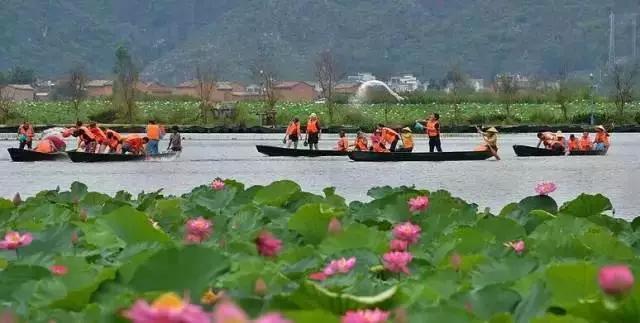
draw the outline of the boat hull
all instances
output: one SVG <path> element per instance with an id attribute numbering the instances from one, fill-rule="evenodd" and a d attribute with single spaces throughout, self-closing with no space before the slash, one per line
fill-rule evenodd
<path id="1" fill-rule="evenodd" d="M 335 156 L 345 156 L 349 153 L 335 150 L 319 150 L 299 149 L 295 149 L 285 148 L 273 146 L 260 145 L 256 145 L 257 151 L 265 155 L 269 156 L 292 157 L 312 157 Z"/>
<path id="2" fill-rule="evenodd" d="M 563 156 L 566 154 L 564 152 L 552 151 L 552 150 L 533 147 L 529 146 L 519 145 L 514 145 L 513 148 L 517 156 L 522 157 L 540 157 L 559 156 Z M 607 151 L 600 151 L 593 150 L 589 151 L 572 151 L 567 155 L 576 156 L 597 156 L 606 155 Z"/>
<path id="3" fill-rule="evenodd" d="M 12 161 L 17 162 L 25 162 L 46 161 L 50 161 L 63 160 L 67 158 L 67 154 L 61 152 L 55 153 L 43 153 L 37 152 L 30 150 L 14 148 L 8 148 L 9 153 Z"/>
<path id="4" fill-rule="evenodd" d="M 447 152 L 437 152 L 429 153 L 425 152 L 419 153 L 400 152 L 390 153 L 380 153 L 370 152 L 354 151 L 349 154 L 349 158 L 355 161 L 374 162 L 386 162 L 409 161 L 460 161 L 485 160 L 494 156 L 490 152 L 486 151 L 469 151 Z"/>
<path id="5" fill-rule="evenodd" d="M 172 157 L 176 155 L 176 153 L 164 153 L 156 155 L 150 156 L 142 155 L 120 154 L 99 154 L 82 152 L 72 151 L 68 151 L 67 154 L 72 162 L 81 163 L 104 162 L 127 162 L 134 161 L 157 160 L 165 158 Z"/>

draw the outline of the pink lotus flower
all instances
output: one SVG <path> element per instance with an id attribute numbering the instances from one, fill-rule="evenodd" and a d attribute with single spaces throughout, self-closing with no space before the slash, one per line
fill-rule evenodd
<path id="1" fill-rule="evenodd" d="M 410 212 L 415 213 L 419 213 L 423 211 L 427 208 L 429 204 L 429 200 L 427 196 L 417 196 L 419 197 L 411 198 L 408 202 Z"/>
<path id="2" fill-rule="evenodd" d="M 459 271 L 461 267 L 462 263 L 462 257 L 456 252 L 454 252 L 451 256 L 450 260 L 450 264 L 451 266 L 455 271 Z"/>
<path id="3" fill-rule="evenodd" d="M 279 313 L 267 313 L 258 318 L 253 322 L 256 323 L 292 323 L 291 321 L 286 319 Z"/>
<path id="4" fill-rule="evenodd" d="M 323 272 L 314 272 L 316 273 L 312 273 L 309 275 L 309 279 L 317 281 L 323 281 L 327 279 L 329 277 Z"/>
<path id="5" fill-rule="evenodd" d="M 344 323 L 382 323 L 387 322 L 389 316 L 389 312 L 383 311 L 377 308 L 373 310 L 366 309 L 362 310 L 349 311 L 342 317 L 341 322 Z"/>
<path id="6" fill-rule="evenodd" d="M 134 323 L 156 323 L 160 322 L 167 323 L 210 323 L 210 318 L 208 313 L 204 312 L 200 306 L 191 304 L 187 301 L 183 301 L 179 296 L 173 293 L 166 293 L 157 298 L 152 304 L 148 304 L 145 300 L 137 300 L 130 309 L 124 312 L 124 317 L 129 319 Z"/>
<path id="7" fill-rule="evenodd" d="M 22 204 L 22 199 L 20 194 L 18 193 L 17 192 L 14 196 L 12 201 L 15 206 L 18 206 Z"/>
<path id="8" fill-rule="evenodd" d="M 386 253 L 383 257 L 384 267 L 388 270 L 395 273 L 399 273 L 401 272 L 406 274 L 410 274 L 408 267 L 409 263 L 411 262 L 413 258 L 410 252 L 400 252 L 394 251 Z"/>
<path id="9" fill-rule="evenodd" d="M 72 234 L 71 239 L 72 244 L 76 245 L 79 241 L 78 235 L 76 231 L 75 230 Z"/>
<path id="10" fill-rule="evenodd" d="M 0 240 L 0 250 L 13 250 L 17 249 L 21 247 L 27 246 L 32 243 L 33 238 L 30 233 L 19 234 L 21 233 L 10 231 L 5 234 L 4 240 Z"/>
<path id="11" fill-rule="evenodd" d="M 516 254 L 521 255 L 526 249 L 525 243 L 523 240 L 519 240 L 517 241 L 513 241 L 505 243 L 504 246 L 512 248 L 515 252 Z"/>
<path id="12" fill-rule="evenodd" d="M 188 220 L 185 226 L 186 228 L 186 236 L 185 240 L 189 242 L 198 243 L 205 241 L 210 237 L 212 230 L 212 222 L 202 217 L 197 218 Z"/>
<path id="13" fill-rule="evenodd" d="M 280 313 L 269 313 L 265 314 L 253 321 L 250 321 L 248 315 L 239 307 L 235 304 L 229 301 L 225 301 L 216 307 L 213 313 L 213 323 L 247 323 L 251 322 L 256 323 L 291 323 L 291 321 L 284 319 Z"/>
<path id="14" fill-rule="evenodd" d="M 541 182 L 536 185 L 535 190 L 539 195 L 547 195 L 553 192 L 557 189 L 557 185 L 555 183 L 551 182 Z"/>
<path id="15" fill-rule="evenodd" d="M 216 191 L 220 191 L 224 189 L 225 185 L 224 181 L 220 180 L 222 179 L 216 178 L 211 184 L 211 188 Z"/>
<path id="16" fill-rule="evenodd" d="M 604 293 L 611 295 L 619 295 L 627 292 L 634 286 L 634 276 L 628 266 L 624 265 L 614 265 L 612 266 L 605 266 L 600 269 L 598 277 L 600 287 Z"/>
<path id="17" fill-rule="evenodd" d="M 263 278 L 262 279 L 261 277 L 257 279 L 254 285 L 254 293 L 259 296 L 263 296 L 267 294 L 268 290 L 267 284 L 266 283 Z"/>
<path id="18" fill-rule="evenodd" d="M 401 224 L 396 225 L 393 229 L 393 234 L 396 239 L 405 241 L 409 244 L 413 244 L 417 242 L 419 238 L 421 232 L 421 228 L 417 225 L 415 225 L 410 222 L 406 222 Z"/>
<path id="19" fill-rule="evenodd" d="M 395 239 L 390 242 L 390 250 L 393 251 L 406 251 L 408 247 L 408 245 L 407 241 L 396 239 Z"/>
<path id="20" fill-rule="evenodd" d="M 342 225 L 340 221 L 336 218 L 332 218 L 328 226 L 328 232 L 332 234 L 334 234 L 338 233 L 342 231 Z"/>
<path id="21" fill-rule="evenodd" d="M 265 231 L 262 231 L 255 241 L 256 245 L 259 254 L 265 257 L 273 257 L 278 254 L 282 247 L 282 241 L 276 238 L 269 232 Z"/>
<path id="22" fill-rule="evenodd" d="M 68 269 L 66 266 L 62 265 L 53 265 L 49 268 L 52 273 L 57 276 L 63 276 L 67 274 L 68 273 Z"/>
<path id="23" fill-rule="evenodd" d="M 342 258 L 336 260 L 332 260 L 325 268 L 322 272 L 327 276 L 331 276 L 337 274 L 345 274 L 350 272 L 356 263 L 356 257 L 352 257 L 348 259 Z"/>

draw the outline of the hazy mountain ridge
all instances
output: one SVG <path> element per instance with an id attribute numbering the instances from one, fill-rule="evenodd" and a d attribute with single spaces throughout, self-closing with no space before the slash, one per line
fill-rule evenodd
<path id="1" fill-rule="evenodd" d="M 312 62 L 318 52 L 327 48 L 332 50 L 346 72 L 369 71 L 382 75 L 409 71 L 423 77 L 441 77 L 451 65 L 457 64 L 474 76 L 485 77 L 504 71 L 530 73 L 545 76 L 556 75 L 565 65 L 571 70 L 592 69 L 605 61 L 608 49 L 608 8 L 623 13 L 633 12 L 638 6 L 637 1 L 517 0 L 399 0 L 395 1 L 299 0 L 181 0 L 128 1 L 124 0 L 5 0 L 0 16 L 0 70 L 20 65 L 34 68 L 42 76 L 59 76 L 77 62 L 86 63 L 94 77 L 107 77 L 112 71 L 114 49 L 119 43 L 128 45 L 147 79 L 158 79 L 174 83 L 190 78 L 197 62 L 207 61 L 216 64 L 225 78 L 244 79 L 249 78 L 248 67 L 255 62 L 258 54 L 267 54 L 282 78 L 312 79 Z M 625 42 L 629 30 L 619 28 L 619 56 L 631 50 Z"/>

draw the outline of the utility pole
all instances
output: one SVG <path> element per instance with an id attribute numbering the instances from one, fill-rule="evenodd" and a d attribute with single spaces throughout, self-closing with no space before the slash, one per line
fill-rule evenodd
<path id="1" fill-rule="evenodd" d="M 609 55 L 608 60 L 609 58 L 608 64 L 609 69 L 613 68 L 615 64 L 615 15 L 611 9 L 609 17 L 610 21 L 609 49 Z"/>
<path id="2" fill-rule="evenodd" d="M 633 13 L 632 24 L 632 50 L 634 61 L 637 59 L 637 14 Z"/>

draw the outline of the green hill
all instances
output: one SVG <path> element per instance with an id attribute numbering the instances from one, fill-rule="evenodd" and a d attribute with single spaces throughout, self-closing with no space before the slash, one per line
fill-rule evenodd
<path id="1" fill-rule="evenodd" d="M 136 0 L 12 0 L 0 2 L 0 70 L 19 65 L 34 68 L 40 76 L 54 77 L 66 72 L 75 63 L 86 64 L 94 77 L 106 77 L 112 72 L 114 48 L 120 43 L 129 46 L 146 78 L 175 83 L 192 77 L 195 63 L 205 60 L 216 64 L 224 78 L 249 79 L 248 67 L 254 63 L 258 55 L 268 56 L 282 78 L 312 79 L 312 63 L 316 54 L 323 49 L 332 49 L 345 72 L 370 71 L 382 76 L 403 72 L 411 72 L 425 78 L 439 78 L 455 63 L 473 76 L 486 77 L 505 71 L 527 73 L 552 77 L 565 67 L 570 70 L 589 70 L 601 65 L 606 59 L 608 48 L 608 9 L 613 8 L 623 19 L 639 8 L 637 1 L 585 0 L 365 0 Z M 619 56 L 631 52 L 630 24 L 621 22 L 617 35 Z"/>

